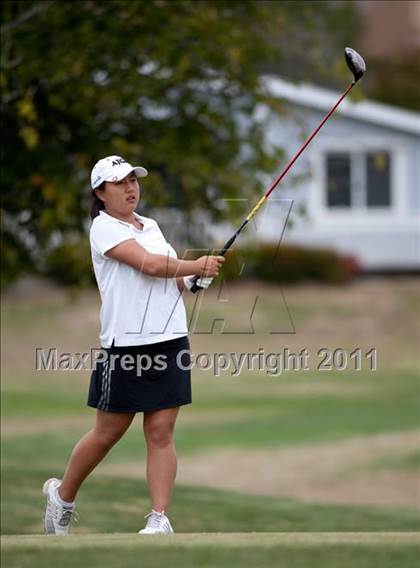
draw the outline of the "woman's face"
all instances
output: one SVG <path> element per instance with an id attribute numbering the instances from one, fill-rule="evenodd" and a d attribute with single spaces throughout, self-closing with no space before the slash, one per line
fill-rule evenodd
<path id="1" fill-rule="evenodd" d="M 109 181 L 105 183 L 105 190 L 98 192 L 98 196 L 105 204 L 106 210 L 125 215 L 134 211 L 138 204 L 140 197 L 140 190 L 137 178 L 134 171 L 120 181 L 110 182 Z"/>

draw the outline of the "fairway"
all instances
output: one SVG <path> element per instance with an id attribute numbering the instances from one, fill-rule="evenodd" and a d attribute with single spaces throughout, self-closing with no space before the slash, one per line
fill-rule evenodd
<path id="1" fill-rule="evenodd" d="M 263 333 L 251 335 L 192 334 L 191 341 L 194 352 L 255 351 L 262 345 L 275 353 L 286 346 L 297 352 L 303 345 L 313 353 L 321 346 L 377 346 L 379 363 L 377 372 L 348 370 L 342 373 L 286 373 L 277 377 L 249 371 L 234 379 L 226 371 L 219 379 L 203 371 L 193 369 L 193 404 L 181 409 L 176 432 L 179 469 L 170 515 L 176 534 L 166 538 L 137 536 L 150 505 L 145 475 L 145 450 L 140 415 L 123 438 L 84 483 L 77 501 L 79 519 L 68 538 L 42 536 L 43 482 L 50 476 L 61 476 L 69 453 L 77 439 L 92 426 L 93 410 L 85 406 L 88 372 L 34 371 L 32 364 L 36 347 L 54 345 L 75 353 L 97 344 L 98 295 L 88 290 L 73 301 L 58 292 L 31 298 L 16 298 L 3 308 L 2 451 L 2 492 L 3 564 L 8 568 L 30 568 L 87 566 L 175 568 L 216 567 L 371 568 L 414 568 L 420 549 L 419 474 L 419 377 L 415 362 L 417 348 L 412 316 L 420 310 L 418 280 L 374 280 L 362 282 L 349 288 L 297 287 L 285 291 L 298 333 L 281 338 Z M 266 324 L 284 316 L 277 286 L 260 288 L 266 302 L 259 321 Z M 246 315 L 252 289 L 246 286 L 235 286 L 233 311 Z M 202 324 L 208 326 L 217 310 L 217 296 L 209 293 L 203 305 Z M 368 310 L 374 312 L 367 325 L 365 317 Z M 392 334 L 388 333 L 389 321 L 395 323 Z"/>
<path id="2" fill-rule="evenodd" d="M 233 546 L 252 547 L 258 546 L 268 548 L 280 545 L 292 545 L 303 546 L 310 545 L 363 544 L 402 545 L 420 543 L 420 532 L 355 532 L 337 533 L 313 532 L 299 533 L 256 532 L 248 533 L 200 533 L 194 534 L 180 533 L 167 536 L 155 536 L 147 538 L 131 534 L 94 534 L 65 537 L 46 537 L 42 535 L 8 535 L 0 537 L 5 550 L 16 548 L 24 549 L 29 548 L 51 548 L 55 550 L 66 549 L 66 550 L 87 548 L 93 545 L 103 548 L 112 547 L 124 547 L 129 546 L 166 548 L 176 546 L 181 546 L 187 548 L 195 548 L 209 545 L 228 548 Z"/>
<path id="3" fill-rule="evenodd" d="M 327 562 L 345 568 L 356 565 L 360 567 L 371 566 L 375 563 L 383 568 L 411 568 L 415 566 L 416 556 L 420 551 L 420 533 L 353 533 L 321 533 L 317 532 L 299 533 L 266 533 L 228 533 L 176 534 L 169 536 L 142 537 L 131 534 L 102 534 L 80 535 L 76 537 L 49 537 L 29 535 L 2 536 L 3 559 L 8 567 L 37 567 L 46 566 L 53 560 L 64 568 L 76 565 L 88 565 L 93 568 L 105 565 L 131 567 L 144 565 L 149 561 L 158 568 L 166 566 L 168 562 L 174 567 L 191 566 L 218 567 L 241 566 L 295 566 L 321 568 Z"/>

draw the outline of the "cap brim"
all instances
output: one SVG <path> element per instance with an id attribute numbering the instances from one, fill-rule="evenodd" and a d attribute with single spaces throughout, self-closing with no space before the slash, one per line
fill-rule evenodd
<path id="1" fill-rule="evenodd" d="M 137 177 L 145 177 L 148 175 L 148 171 L 143 167 L 135 167 L 133 171 L 136 173 Z"/>

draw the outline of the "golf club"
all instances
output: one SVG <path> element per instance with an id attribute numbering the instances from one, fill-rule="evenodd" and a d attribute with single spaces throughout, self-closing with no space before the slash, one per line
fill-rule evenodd
<path id="1" fill-rule="evenodd" d="M 344 51 L 346 63 L 353 76 L 353 80 L 316 129 L 312 133 L 303 145 L 285 167 L 266 192 L 251 211 L 234 234 L 224 245 L 218 255 L 223 256 L 235 241 L 237 237 L 260 208 L 265 201 L 290 169 L 312 140 L 335 111 L 342 101 L 348 94 L 357 82 L 364 74 L 366 70 L 366 65 L 362 57 L 352 48 L 346 47 Z M 196 275 L 191 291 L 195 293 L 202 288 L 198 284 L 200 277 Z"/>

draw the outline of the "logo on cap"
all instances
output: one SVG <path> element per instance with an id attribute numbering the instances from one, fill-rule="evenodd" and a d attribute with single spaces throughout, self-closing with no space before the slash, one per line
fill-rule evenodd
<path id="1" fill-rule="evenodd" d="M 126 163 L 126 159 L 125 161 L 123 158 L 119 158 L 117 159 L 112 161 L 112 166 L 113 166 L 122 165 L 120 164 Z"/>

